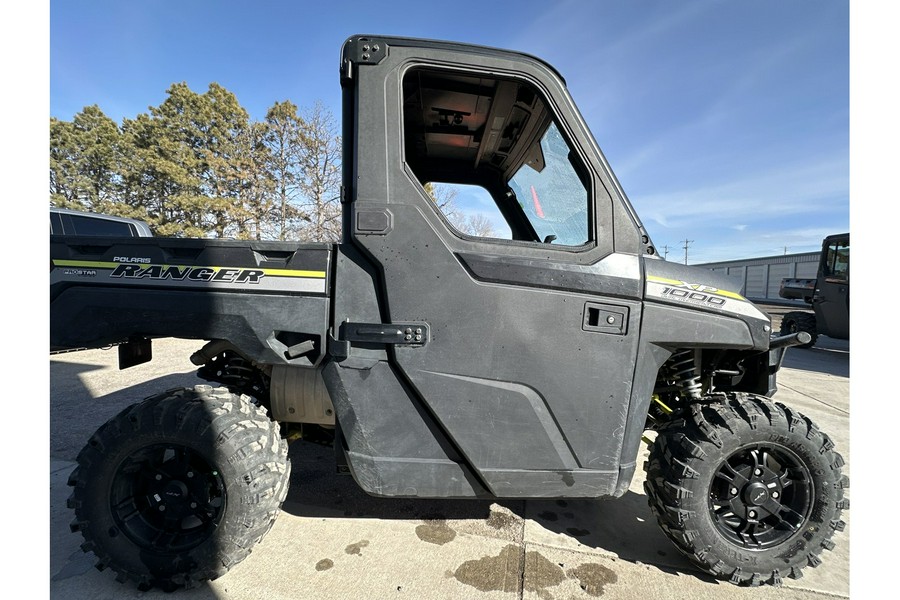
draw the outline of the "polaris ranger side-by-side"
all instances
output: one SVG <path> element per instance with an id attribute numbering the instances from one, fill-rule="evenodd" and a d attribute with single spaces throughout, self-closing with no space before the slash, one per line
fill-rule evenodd
<path id="1" fill-rule="evenodd" d="M 167 391 L 133 405 L 98 429 L 81 452 L 70 479 L 74 525 L 98 560 L 138 586 L 172 588 L 218 577 L 243 559 L 270 528 L 287 493 L 290 466 L 281 429 L 296 426 L 332 432 L 336 459 L 368 494 L 387 497 L 476 498 L 537 498 L 622 496 L 634 477 L 643 433 L 655 438 L 645 470 L 650 508 L 675 546 L 703 570 L 740 585 L 776 584 L 817 563 L 841 522 L 847 479 L 832 441 L 800 412 L 771 400 L 784 348 L 809 340 L 803 332 L 773 338 L 770 319 L 713 272 L 662 261 L 570 97 L 560 74 L 539 59 L 520 53 L 454 43 L 356 35 L 343 45 L 339 70 L 343 96 L 343 239 L 337 245 L 188 239 L 51 237 L 51 349 L 118 345 L 122 368 L 150 360 L 153 337 L 209 340 L 192 358 L 201 377 L 221 385 Z M 488 192 L 509 226 L 509 239 L 477 237 L 457 231 L 425 190 L 428 183 L 478 185 Z"/>

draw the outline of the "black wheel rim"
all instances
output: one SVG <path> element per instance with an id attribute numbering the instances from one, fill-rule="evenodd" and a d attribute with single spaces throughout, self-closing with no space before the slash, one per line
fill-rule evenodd
<path id="1" fill-rule="evenodd" d="M 812 477 L 808 468 L 793 452 L 783 447 L 770 444 L 754 444 L 738 450 L 722 463 L 714 475 L 709 494 L 709 506 L 715 527 L 728 541 L 745 549 L 765 550 L 782 544 L 801 531 L 811 512 L 814 494 Z"/>
<path id="2" fill-rule="evenodd" d="M 142 549 L 159 553 L 169 553 L 189 550 L 203 543 L 217 527 L 224 513 L 226 497 L 224 482 L 221 476 L 198 451 L 179 444 L 158 444 L 143 448 L 129 456 L 120 466 L 113 480 L 110 498 L 110 507 L 116 526 L 109 533 L 114 536 L 121 532 Z"/>

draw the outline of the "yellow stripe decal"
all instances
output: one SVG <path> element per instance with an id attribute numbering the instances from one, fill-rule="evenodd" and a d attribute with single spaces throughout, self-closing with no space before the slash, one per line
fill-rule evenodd
<path id="1" fill-rule="evenodd" d="M 71 267 L 105 269 L 114 269 L 125 264 L 143 267 L 160 266 L 164 269 L 172 267 L 179 269 L 210 269 L 214 270 L 233 269 L 262 271 L 267 276 L 323 279 L 327 276 L 325 271 L 274 269 L 251 267 L 225 267 L 198 265 L 176 265 L 152 263 L 126 263 L 91 261 L 55 260 L 51 261 L 58 267 Z"/>
<path id="2" fill-rule="evenodd" d="M 705 285 L 689 284 L 680 280 L 671 279 L 648 275 L 646 280 L 651 282 L 676 286 L 685 289 L 692 289 L 706 293 L 711 293 L 738 300 L 747 301 L 744 297 L 737 293 L 720 289 Z"/>

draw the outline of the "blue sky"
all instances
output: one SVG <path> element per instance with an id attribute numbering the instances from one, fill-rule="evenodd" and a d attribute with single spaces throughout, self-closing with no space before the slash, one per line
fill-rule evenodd
<path id="1" fill-rule="evenodd" d="M 64 2 L 52 0 L 49 13 L 50 116 L 68 120 L 86 105 L 95 104 L 117 122 L 163 102 L 167 86 L 183 80 L 200 93 L 213 81 L 232 91 L 256 120 L 276 101 L 288 99 L 304 107 L 320 100 L 339 116 L 338 54 L 344 38 L 356 33 L 388 34 L 469 42 L 529 52 L 550 61 L 563 75 L 592 132 L 661 253 L 668 247 L 669 259 L 683 261 L 682 240 L 690 240 L 689 263 L 818 250 L 823 236 L 850 229 L 850 67 L 848 2 L 833 0 L 693 0 L 681 2 L 646 0 L 471 2 L 341 2 L 186 0 Z"/>

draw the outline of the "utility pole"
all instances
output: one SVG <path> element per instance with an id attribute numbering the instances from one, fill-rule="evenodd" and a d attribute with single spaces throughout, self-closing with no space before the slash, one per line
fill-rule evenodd
<path id="1" fill-rule="evenodd" d="M 663 247 L 664 253 L 664 260 L 667 259 L 667 256 L 669 252 L 669 247 L 668 245 L 664 245 Z"/>
<path id="2" fill-rule="evenodd" d="M 688 240 L 686 239 L 681 241 L 684 243 L 683 250 L 684 248 L 684 264 L 687 265 L 688 263 L 688 249 L 690 244 L 694 242 L 694 240 Z"/>

